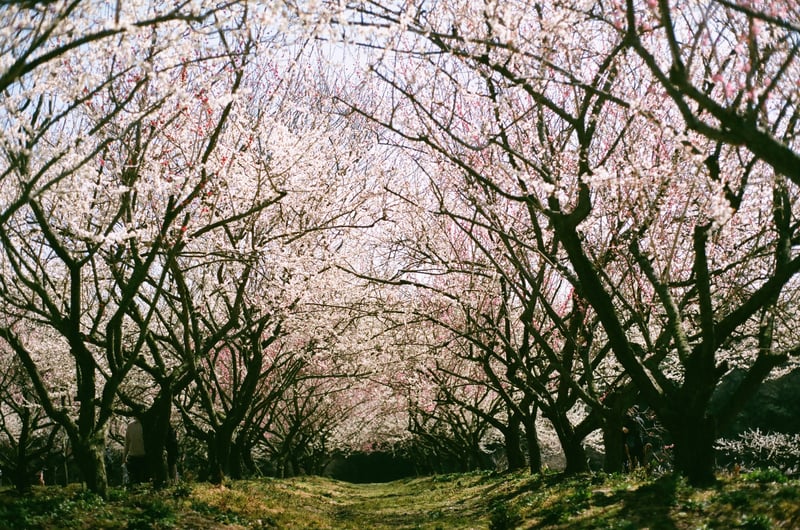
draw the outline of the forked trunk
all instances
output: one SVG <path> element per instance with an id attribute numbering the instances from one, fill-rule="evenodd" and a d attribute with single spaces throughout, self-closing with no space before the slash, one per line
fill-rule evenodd
<path id="1" fill-rule="evenodd" d="M 566 463 L 564 472 L 567 474 L 575 474 L 589 471 L 588 460 L 585 449 L 582 444 L 582 439 L 576 434 L 574 429 L 565 414 L 558 412 L 550 416 L 548 416 L 555 430 L 565 457 Z"/>

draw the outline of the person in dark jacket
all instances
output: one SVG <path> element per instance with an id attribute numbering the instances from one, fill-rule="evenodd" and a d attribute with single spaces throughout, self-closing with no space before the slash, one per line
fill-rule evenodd
<path id="1" fill-rule="evenodd" d="M 636 407 L 633 407 L 627 411 L 623 423 L 622 432 L 623 430 L 624 449 L 626 460 L 625 467 L 629 472 L 644 465 L 645 461 L 645 452 L 644 439 L 645 435 L 644 422 Z"/>

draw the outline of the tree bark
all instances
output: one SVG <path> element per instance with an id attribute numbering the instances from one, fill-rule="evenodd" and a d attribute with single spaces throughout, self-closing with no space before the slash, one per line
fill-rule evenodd
<path id="1" fill-rule="evenodd" d="M 223 427 L 217 430 L 209 432 L 207 440 L 208 446 L 208 480 L 214 484 L 221 484 L 225 476 L 230 474 L 231 468 L 232 453 L 234 449 L 232 439 L 232 433 Z"/>
<path id="2" fill-rule="evenodd" d="M 512 414 L 507 427 L 503 432 L 505 441 L 506 454 L 508 466 L 508 471 L 515 471 L 525 467 L 525 460 L 520 445 L 521 439 L 520 428 L 521 418 L 516 414 Z"/>
<path id="3" fill-rule="evenodd" d="M 555 411 L 554 415 L 548 416 L 555 430 L 562 448 L 566 462 L 564 474 L 575 474 L 589 471 L 587 455 L 582 443 L 582 438 L 577 436 L 565 413 Z"/>
<path id="4" fill-rule="evenodd" d="M 625 456 L 623 444 L 624 444 L 624 438 L 622 430 L 622 425 L 621 417 L 613 419 L 609 418 L 604 424 L 602 429 L 605 453 L 604 457 L 603 470 L 608 473 L 622 472 Z"/>
<path id="5" fill-rule="evenodd" d="M 716 465 L 715 458 L 714 443 L 716 439 L 716 429 L 714 420 L 704 416 L 699 417 L 695 415 L 682 415 L 683 420 L 678 422 L 669 429 L 674 441 L 674 464 L 676 471 L 685 476 L 690 484 L 694 486 L 708 486 L 716 483 L 715 470 Z"/>
<path id="6" fill-rule="evenodd" d="M 31 483 L 29 473 L 29 457 L 27 449 L 29 442 L 31 427 L 31 414 L 29 409 L 23 408 L 20 413 L 21 426 L 21 430 L 17 446 L 17 450 L 15 468 L 11 478 L 18 493 L 22 494 L 30 490 Z"/>
<path id="7" fill-rule="evenodd" d="M 168 477 L 168 470 L 164 454 L 166 441 L 170 422 L 171 410 L 171 394 L 167 392 L 159 395 L 152 405 L 144 414 L 142 419 L 147 463 L 154 488 L 160 489 L 166 486 Z"/>
<path id="8" fill-rule="evenodd" d="M 228 458 L 229 462 L 228 469 L 230 477 L 235 480 L 243 478 L 242 447 L 237 443 L 231 444 L 231 450 Z"/>
<path id="9" fill-rule="evenodd" d="M 525 418 L 524 422 L 526 433 L 526 437 L 528 449 L 528 464 L 531 474 L 539 474 L 542 470 L 542 464 L 541 449 L 539 444 L 537 427 L 536 426 L 536 415 L 535 413 Z"/>
<path id="10" fill-rule="evenodd" d="M 88 489 L 103 498 L 107 498 L 108 486 L 104 455 L 105 453 L 105 445 L 104 440 L 100 437 L 95 437 L 88 440 L 83 443 L 73 444 L 73 453 L 75 457 L 77 466 Z"/>

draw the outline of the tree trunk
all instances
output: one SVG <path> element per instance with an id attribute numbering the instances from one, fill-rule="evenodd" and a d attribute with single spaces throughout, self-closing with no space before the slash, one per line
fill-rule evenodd
<path id="1" fill-rule="evenodd" d="M 231 444 L 231 450 L 228 458 L 229 462 L 228 469 L 231 478 L 237 480 L 243 477 L 242 449 L 238 443 Z"/>
<path id="2" fill-rule="evenodd" d="M 73 451 L 76 461 L 77 466 L 86 485 L 89 490 L 103 498 L 107 498 L 108 486 L 104 455 L 105 453 L 105 441 L 101 438 L 86 441 L 85 443 L 73 444 Z"/>
<path id="3" fill-rule="evenodd" d="M 582 439 L 578 437 L 568 419 L 564 413 L 555 412 L 555 414 L 548 417 L 551 421 L 558 437 L 565 457 L 566 462 L 564 474 L 575 474 L 589 471 L 588 461 L 585 449 L 582 444 Z"/>
<path id="4" fill-rule="evenodd" d="M 208 480 L 214 484 L 221 484 L 225 476 L 230 473 L 230 467 L 232 456 L 232 433 L 223 427 L 215 431 L 208 432 Z"/>
<path id="5" fill-rule="evenodd" d="M 713 420 L 705 417 L 699 418 L 688 416 L 680 423 L 670 429 L 674 444 L 674 465 L 676 470 L 687 478 L 688 482 L 694 486 L 709 486 L 716 482 L 715 471 L 716 467 L 714 445 L 716 438 L 716 431 Z"/>
<path id="6" fill-rule="evenodd" d="M 292 467 L 293 472 L 293 476 L 297 476 L 301 475 L 301 470 L 302 468 L 300 464 L 299 459 L 297 454 L 293 452 L 290 458 L 290 462 Z"/>
<path id="7" fill-rule="evenodd" d="M 276 468 L 276 474 L 278 478 L 287 478 L 286 471 L 286 465 L 287 467 L 286 461 L 282 458 L 277 461 Z"/>
<path id="8" fill-rule="evenodd" d="M 608 393 L 603 401 L 604 409 L 596 409 L 603 436 L 604 452 L 603 470 L 608 473 L 615 473 L 623 471 L 626 458 L 625 447 L 625 436 L 623 430 L 623 420 L 628 409 L 635 404 L 636 396 L 636 391 L 634 386 L 629 384 Z"/>
<path id="9" fill-rule="evenodd" d="M 503 431 L 505 442 L 506 454 L 508 466 L 508 471 L 515 471 L 525 467 L 525 461 L 520 444 L 521 440 L 520 427 L 521 420 L 517 414 L 513 414 L 506 429 Z"/>
<path id="10" fill-rule="evenodd" d="M 622 472 L 625 458 L 623 428 L 621 417 L 617 418 L 611 418 L 607 419 L 602 428 L 605 453 L 604 458 L 604 471 L 608 473 Z"/>
<path id="11" fill-rule="evenodd" d="M 18 494 L 24 494 L 30 491 L 31 483 L 27 459 L 24 448 L 19 447 L 16 461 L 11 478 L 16 490 Z"/>
<path id="12" fill-rule="evenodd" d="M 572 474 L 581 473 L 589 471 L 587 456 L 584 448 L 580 441 L 574 437 L 569 437 L 561 442 L 566 461 L 565 474 Z"/>
<path id="13" fill-rule="evenodd" d="M 251 475 L 257 474 L 258 470 L 252 455 L 252 452 L 249 447 L 241 447 L 241 455 L 242 463 L 245 470 Z"/>
<path id="14" fill-rule="evenodd" d="M 31 414 L 29 408 L 23 408 L 20 414 L 21 424 L 21 430 L 17 444 L 15 468 L 11 478 L 18 493 L 22 494 L 30 490 L 31 484 L 29 470 L 29 458 L 27 449 L 29 442 L 31 427 Z"/>
<path id="15" fill-rule="evenodd" d="M 161 489 L 166 485 L 167 479 L 167 468 L 164 456 L 164 442 L 166 435 L 166 431 L 161 429 L 153 423 L 149 422 L 143 422 L 143 428 L 148 474 L 152 482 L 155 489 Z"/>
<path id="16" fill-rule="evenodd" d="M 18 463 L 17 466 L 13 471 L 12 476 L 12 481 L 18 494 L 22 495 L 29 492 L 31 487 L 31 482 L 27 467 L 20 467 Z"/>
<path id="17" fill-rule="evenodd" d="M 208 433 L 207 444 L 207 455 L 208 459 L 207 468 L 207 480 L 213 484 L 221 484 L 223 480 L 224 474 L 221 463 L 219 459 L 218 443 L 215 433 L 212 431 Z"/>
<path id="18" fill-rule="evenodd" d="M 152 480 L 154 488 L 160 489 L 166 486 L 168 479 L 168 470 L 164 454 L 166 441 L 170 425 L 171 409 L 171 394 L 162 387 L 162 392 L 142 417 L 143 431 L 149 475 Z"/>
<path id="19" fill-rule="evenodd" d="M 528 459 L 530 472 L 533 474 L 537 474 L 541 473 L 542 465 L 541 448 L 539 444 L 537 427 L 536 426 L 536 412 L 533 413 L 525 418 L 524 423 L 526 434 L 526 438 L 528 449 Z"/>
<path id="20" fill-rule="evenodd" d="M 66 440 L 59 455 L 62 457 L 64 477 L 64 481 L 62 485 L 66 487 L 69 485 L 69 459 L 68 446 Z"/>

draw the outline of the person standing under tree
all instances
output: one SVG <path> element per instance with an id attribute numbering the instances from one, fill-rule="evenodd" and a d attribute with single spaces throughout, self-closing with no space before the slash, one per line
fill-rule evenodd
<path id="1" fill-rule="evenodd" d="M 627 471 L 631 471 L 645 464 L 645 456 L 644 437 L 645 431 L 643 421 L 639 413 L 638 408 L 634 406 L 629 409 L 623 421 L 624 448 L 626 460 L 626 465 Z"/>
<path id="2" fill-rule="evenodd" d="M 145 482 L 148 480 L 147 464 L 142 423 L 138 417 L 128 424 L 125 436 L 125 441 L 124 456 L 123 460 L 127 470 L 130 484 L 137 484 Z"/>

